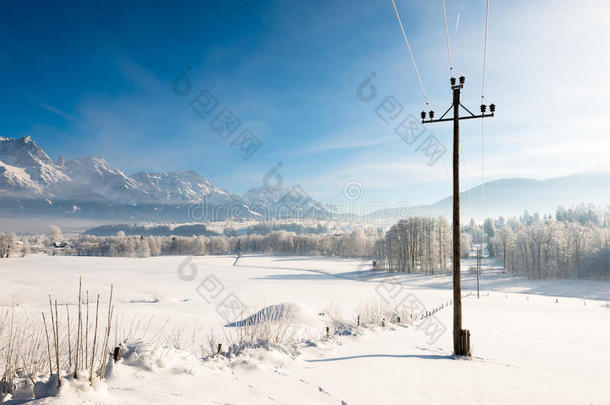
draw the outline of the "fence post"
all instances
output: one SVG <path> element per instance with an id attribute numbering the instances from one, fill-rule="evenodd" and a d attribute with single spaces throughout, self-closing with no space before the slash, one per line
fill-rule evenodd
<path id="1" fill-rule="evenodd" d="M 113 361 L 116 362 L 121 359 L 121 350 L 120 346 L 116 346 L 113 352 Z"/>

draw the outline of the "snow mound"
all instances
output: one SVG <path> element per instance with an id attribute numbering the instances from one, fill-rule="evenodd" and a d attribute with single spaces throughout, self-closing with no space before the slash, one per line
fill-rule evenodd
<path id="1" fill-rule="evenodd" d="M 238 327 L 251 326 L 263 323 L 269 323 L 286 322 L 291 324 L 310 325 L 316 324 L 318 320 L 316 315 L 309 309 L 295 303 L 281 303 L 278 304 L 267 306 L 250 316 L 241 320 L 232 322 L 225 325 L 225 327 Z"/>

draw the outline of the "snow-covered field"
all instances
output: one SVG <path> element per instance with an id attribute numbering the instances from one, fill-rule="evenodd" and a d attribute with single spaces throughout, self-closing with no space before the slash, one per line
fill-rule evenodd
<path id="1" fill-rule="evenodd" d="M 104 258 L 31 255 L 26 257 L 0 260 L 0 304 L 7 308 L 14 303 L 19 313 L 35 316 L 48 309 L 49 292 L 60 302 L 76 302 L 79 275 L 91 295 L 100 293 L 105 301 L 110 284 L 114 284 L 118 329 L 138 329 L 146 341 L 136 347 L 137 354 L 110 366 L 106 380 L 92 390 L 86 382 L 67 381 L 58 396 L 34 400 L 34 404 L 106 403 L 111 404 L 179 403 L 184 404 L 230 403 L 239 404 L 279 403 L 283 404 L 510 403 L 568 403 L 597 404 L 610 403 L 610 283 L 585 281 L 531 281 L 505 276 L 489 265 L 481 279 L 481 299 L 471 295 L 463 298 L 464 328 L 472 331 L 472 359 L 452 359 L 451 316 L 451 277 L 374 273 L 367 262 L 340 258 L 244 256 L 235 267 L 233 256 L 127 258 Z M 285 304 L 290 321 L 300 326 L 299 343 L 293 348 L 271 347 L 250 349 L 235 357 L 220 356 L 204 361 L 196 355 L 198 346 L 207 346 L 210 332 L 226 339 L 235 329 L 223 325 L 277 304 Z M 365 305 L 384 302 L 399 307 L 406 302 L 420 311 L 437 311 L 420 322 L 401 321 L 401 326 L 384 319 L 385 327 L 354 327 L 358 315 L 370 319 L 372 310 Z M 339 312 L 352 326 L 347 334 L 334 329 Z M 474 291 L 474 276 L 465 272 L 463 279 L 464 294 Z M 326 340 L 326 325 L 332 328 Z M 144 323 L 152 325 L 143 333 Z M 14 399 L 8 403 L 21 403 L 25 401 Z"/>

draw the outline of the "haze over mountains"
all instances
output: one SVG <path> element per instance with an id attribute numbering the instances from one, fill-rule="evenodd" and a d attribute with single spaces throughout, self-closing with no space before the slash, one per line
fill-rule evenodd
<path id="1" fill-rule="evenodd" d="M 229 217 L 262 219 L 282 210 L 278 206 L 297 206 L 308 217 L 329 217 L 330 210 L 297 189 L 267 189 L 263 187 L 252 189 L 242 197 L 217 187 L 209 180 L 193 171 L 181 171 L 152 173 L 140 172 L 130 175 L 111 165 L 103 158 L 87 156 L 67 161 L 60 158 L 56 163 L 29 137 L 15 138 L 0 138 L 0 214 L 11 216 L 68 216 L 114 220 L 163 221 L 190 221 L 223 220 Z"/>
<path id="2" fill-rule="evenodd" d="M 11 196 L 30 199 L 45 198 L 61 200 L 72 200 L 81 202 L 104 201 L 127 203 L 170 203 L 186 201 L 196 201 L 206 194 L 212 202 L 225 203 L 240 199 L 239 197 L 217 187 L 208 180 L 191 171 L 183 171 L 164 173 L 138 173 L 128 176 L 119 169 L 112 166 L 103 158 L 87 156 L 72 160 L 55 162 L 29 137 L 21 138 L 0 138 L 0 193 Z"/>
<path id="3" fill-rule="evenodd" d="M 181 171 L 152 173 L 140 172 L 128 175 L 102 158 L 89 156 L 66 161 L 60 158 L 56 163 L 29 137 L 14 138 L 0 138 L 0 215 L 7 217 L 52 217 L 101 219 L 111 221 L 171 221 L 180 222 L 222 220 L 228 217 L 239 218 L 263 219 L 275 216 L 293 216 L 286 207 L 298 207 L 304 217 L 325 219 L 338 216 L 332 208 L 310 198 L 305 191 L 297 188 L 285 189 L 253 188 L 241 196 L 222 189 L 194 171 Z M 569 206 L 581 203 L 610 204 L 610 171 L 601 169 L 565 177 L 542 180 L 515 178 L 492 181 L 485 184 L 485 202 L 481 194 L 481 185 L 463 192 L 461 196 L 462 213 L 465 218 L 482 216 L 515 215 L 526 209 L 532 212 L 551 213 L 560 205 Z M 448 197 L 433 204 L 408 207 L 408 215 L 450 215 L 452 198 Z M 392 222 L 405 214 L 404 208 L 399 210 L 388 208 L 360 217 L 364 219 L 383 218 Z M 359 216 L 339 214 L 339 218 L 354 218 Z"/>

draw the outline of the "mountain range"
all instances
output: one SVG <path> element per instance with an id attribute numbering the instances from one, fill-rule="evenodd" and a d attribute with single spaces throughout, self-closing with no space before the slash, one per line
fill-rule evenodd
<path id="1" fill-rule="evenodd" d="M 329 208 L 294 189 L 269 189 L 262 187 L 251 189 L 243 197 L 220 188 L 206 178 L 191 170 L 168 172 L 140 172 L 128 175 L 102 158 L 89 156 L 70 160 L 60 159 L 54 161 L 29 136 L 20 138 L 0 138 L 0 215 L 76 216 L 89 218 L 126 219 L 153 221 L 224 220 L 228 217 L 262 219 L 278 212 L 280 216 L 294 215 L 283 208 L 298 208 L 305 217 L 327 218 L 331 213 Z"/>
<path id="2" fill-rule="evenodd" d="M 249 190 L 242 196 L 224 190 L 194 171 L 154 172 L 140 172 L 128 175 L 102 158 L 89 156 L 70 160 L 60 159 L 53 161 L 30 137 L 12 138 L 0 137 L 0 217 L 52 217 L 91 218 L 116 221 L 189 222 L 223 220 L 229 217 L 256 219 L 295 216 L 293 210 L 297 207 L 300 215 L 309 218 L 327 219 L 332 218 L 358 220 L 354 214 L 336 214 L 333 208 L 312 199 L 301 189 L 274 189 L 259 187 Z M 533 212 L 552 213 L 559 205 L 570 206 L 581 203 L 610 204 L 610 170 L 597 170 L 564 177 L 542 180 L 519 178 L 503 179 L 484 183 L 486 197 L 482 198 L 481 185 L 461 193 L 461 209 L 464 217 L 498 216 L 519 214 L 527 209 Z M 410 206 L 407 215 L 449 215 L 451 211 L 451 196 L 430 205 Z M 359 217 L 363 219 L 379 219 L 393 221 L 405 215 L 404 209 L 383 209 Z"/>

